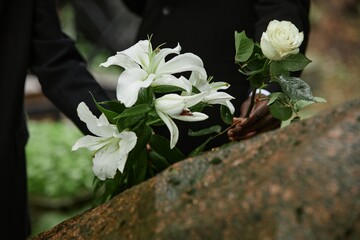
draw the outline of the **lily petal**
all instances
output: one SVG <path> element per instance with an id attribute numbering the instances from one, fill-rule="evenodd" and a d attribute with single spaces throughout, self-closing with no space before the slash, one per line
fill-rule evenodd
<path id="1" fill-rule="evenodd" d="M 216 91 L 212 92 L 204 98 L 204 102 L 205 102 L 209 104 L 220 104 L 228 107 L 231 113 L 233 114 L 235 110 L 233 104 L 229 101 L 235 98 L 233 97 L 227 93 L 223 92 L 214 92 Z"/>
<path id="2" fill-rule="evenodd" d="M 153 51 L 152 50 L 151 43 L 147 40 L 141 40 L 136 43 L 136 44 L 125 50 L 120 52 L 120 53 L 124 54 L 128 56 L 134 61 L 145 69 L 147 69 L 148 68 L 150 59 L 149 58 L 149 50 Z"/>
<path id="3" fill-rule="evenodd" d="M 172 149 L 176 144 L 178 140 L 179 136 L 179 131 L 176 125 L 172 119 L 167 115 L 161 112 L 162 111 L 157 111 L 157 112 L 159 116 L 164 122 L 168 128 L 170 132 L 170 148 Z"/>
<path id="4" fill-rule="evenodd" d="M 116 91 L 117 99 L 121 102 L 127 107 L 131 107 L 137 100 L 139 91 L 141 88 L 145 88 L 149 86 L 152 82 L 155 76 L 152 74 L 148 75 L 144 70 L 140 69 L 128 69 L 130 70 L 125 70 L 119 77 Z"/>
<path id="5" fill-rule="evenodd" d="M 160 64 L 157 69 L 157 74 L 163 75 L 164 74 L 171 74 L 189 71 L 197 71 L 202 76 L 200 77 L 206 78 L 206 72 L 203 66 L 203 63 L 201 59 L 197 55 L 190 53 L 186 53 L 174 57 L 168 61 L 166 62 L 160 63 Z"/>
<path id="6" fill-rule="evenodd" d="M 205 92 L 202 92 L 198 94 L 196 94 L 189 96 L 182 96 L 185 101 L 185 107 L 188 108 L 192 107 L 193 106 L 202 101 L 203 101 L 204 97 L 209 94 L 209 91 Z"/>
<path id="7" fill-rule="evenodd" d="M 226 89 L 230 87 L 230 84 L 226 82 L 213 82 L 209 84 L 210 88 L 213 90 L 218 90 L 222 89 L 220 90 Z"/>
<path id="8" fill-rule="evenodd" d="M 168 115 L 177 115 L 181 114 L 184 109 L 185 107 L 186 109 L 186 103 L 183 97 L 177 94 L 171 93 L 163 96 L 157 99 L 155 99 L 155 106 L 156 110 Z"/>
<path id="9" fill-rule="evenodd" d="M 114 128 L 111 127 L 109 122 L 108 121 L 105 116 L 100 116 L 100 120 L 94 115 L 92 113 L 84 102 L 82 102 L 78 105 L 77 110 L 77 112 L 80 119 L 80 120 L 84 122 L 89 130 L 89 131 L 98 136 L 104 137 L 108 137 L 112 135 Z"/>
<path id="10" fill-rule="evenodd" d="M 75 143 L 72 148 L 72 151 L 75 151 L 83 147 L 87 148 L 90 151 L 94 151 L 99 149 L 108 144 L 107 143 L 107 142 L 102 139 L 104 138 L 93 136 L 87 135 L 78 139 Z"/>
<path id="11" fill-rule="evenodd" d="M 127 158 L 129 153 L 135 146 L 137 141 L 137 137 L 135 133 L 134 132 L 126 131 L 122 131 L 117 137 L 122 139 L 119 143 L 120 152 L 119 155 L 119 159 L 117 167 L 120 172 L 123 172 Z"/>
<path id="12" fill-rule="evenodd" d="M 160 50 L 155 56 L 153 60 L 154 67 L 156 67 L 160 66 L 165 63 L 165 58 L 170 54 L 180 54 L 181 48 L 182 47 L 178 44 L 175 48 L 166 48 L 160 49 Z"/>
<path id="13" fill-rule="evenodd" d="M 95 155 L 93 159 L 93 166 L 92 168 L 94 173 L 99 179 L 104 180 L 107 178 L 111 178 L 111 180 L 115 176 L 118 163 L 118 159 L 119 157 L 116 151 L 111 153 L 110 153 L 106 151 L 98 151 Z"/>
<path id="14" fill-rule="evenodd" d="M 189 115 L 176 115 L 172 116 L 172 118 L 177 119 L 183 121 L 191 122 L 200 121 L 206 120 L 208 117 L 209 116 L 205 114 L 200 112 L 191 112 L 191 114 Z"/>
<path id="15" fill-rule="evenodd" d="M 101 67 L 108 67 L 112 65 L 116 65 L 125 68 L 123 69 L 139 68 L 141 67 L 128 56 L 122 53 L 118 53 L 114 56 L 112 56 L 108 58 L 106 62 L 100 64 Z"/>
<path id="16" fill-rule="evenodd" d="M 155 79 L 151 85 L 151 86 L 170 85 L 182 88 L 183 89 L 189 94 L 191 93 L 192 87 L 191 83 L 185 78 L 186 77 L 181 76 L 178 78 L 172 75 L 170 75 L 166 74 L 168 75 L 163 75 L 162 77 Z"/>

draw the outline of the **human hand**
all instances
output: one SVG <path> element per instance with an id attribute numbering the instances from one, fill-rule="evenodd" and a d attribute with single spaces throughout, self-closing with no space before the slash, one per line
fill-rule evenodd
<path id="1" fill-rule="evenodd" d="M 251 96 L 242 104 L 241 108 L 240 117 L 233 117 L 233 126 L 227 133 L 228 137 L 230 141 L 237 141 L 247 139 L 267 131 L 273 130 L 280 127 L 281 121 L 272 117 L 268 105 L 267 106 L 268 101 L 265 95 L 259 94 L 256 97 L 255 104 L 250 113 L 249 117 L 245 117 L 251 101 Z"/>

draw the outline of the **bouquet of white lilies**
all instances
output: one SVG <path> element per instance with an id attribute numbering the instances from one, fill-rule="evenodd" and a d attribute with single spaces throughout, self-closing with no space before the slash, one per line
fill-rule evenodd
<path id="1" fill-rule="evenodd" d="M 179 130 L 173 119 L 184 121 L 201 121 L 210 117 L 201 112 L 205 107 L 219 104 L 223 121 L 231 127 L 236 124 L 233 120 L 234 107 L 231 102 L 235 97 L 221 91 L 228 88 L 229 84 L 225 82 L 213 82 L 211 77 L 208 77 L 201 58 L 191 53 L 180 54 L 181 48 L 179 44 L 174 48 L 153 48 L 150 40 L 142 40 L 133 46 L 110 57 L 99 66 L 108 67 L 114 64 L 123 69 L 117 81 L 116 100 L 101 102 L 94 102 L 102 113 L 99 118 L 93 115 L 84 102 L 80 103 L 78 107 L 78 115 L 95 136 L 84 136 L 77 141 L 72 149 L 86 148 L 93 153 L 93 170 L 97 178 L 96 192 L 101 192 L 99 203 L 104 202 L 122 191 L 139 183 L 155 175 L 173 163 L 182 160 L 186 157 L 176 146 L 179 136 Z M 257 90 L 266 88 L 268 82 L 277 82 L 283 91 L 271 94 L 262 100 L 267 100 L 270 111 L 273 117 L 282 120 L 287 120 L 294 116 L 293 120 L 299 120 L 298 112 L 304 107 L 315 102 L 325 102 L 325 99 L 313 96 L 309 85 L 299 78 L 292 76 L 291 72 L 302 71 L 311 61 L 298 51 L 304 37 L 291 22 L 274 20 L 269 23 L 267 30 L 263 33 L 260 44 L 247 37 L 244 32 L 235 32 L 235 63 L 239 65 L 239 71 L 246 75 L 252 89 L 252 101 L 248 111 L 247 118 L 255 102 L 255 97 Z M 214 126 L 194 133 L 194 135 L 209 135 L 209 139 L 201 145 L 194 148 L 192 155 L 201 152 L 209 141 L 230 129 L 222 130 L 220 126 Z M 153 130 L 153 126 L 166 125 L 169 130 L 170 139 L 158 135 Z"/>
<path id="2" fill-rule="evenodd" d="M 102 113 L 99 118 L 93 115 L 83 101 L 78 107 L 78 115 L 95 136 L 84 136 L 75 143 L 72 149 L 86 148 L 93 153 L 93 171 L 100 180 L 99 185 L 106 185 L 102 201 L 112 197 L 117 193 L 142 181 L 154 175 L 169 165 L 186 157 L 175 147 L 179 136 L 179 130 L 173 119 L 184 121 L 201 121 L 210 117 L 199 111 L 208 106 L 219 104 L 223 107 L 224 119 L 231 121 L 234 107 L 230 101 L 234 98 L 225 92 L 217 91 L 228 88 L 229 84 L 225 82 L 212 82 L 205 71 L 202 60 L 197 56 L 191 53 L 180 54 L 181 48 L 179 44 L 174 48 L 153 48 L 150 40 L 142 40 L 133 46 L 110 57 L 99 66 L 108 67 L 112 65 L 118 65 L 123 70 L 118 78 L 116 92 L 117 99 L 113 101 L 101 102 L 95 102 Z M 169 130 L 170 141 L 165 137 L 156 135 L 151 127 L 165 124 Z M 209 134 L 219 131 L 210 128 L 203 134 Z M 175 55 L 167 61 L 165 60 L 170 54 Z M 198 147 L 198 151 L 202 150 L 205 144 Z M 186 73 L 189 77 L 185 77 Z"/>

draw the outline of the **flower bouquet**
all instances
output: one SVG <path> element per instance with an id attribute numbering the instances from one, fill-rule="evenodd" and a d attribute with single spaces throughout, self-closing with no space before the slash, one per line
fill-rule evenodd
<path id="1" fill-rule="evenodd" d="M 207 119 L 207 115 L 200 111 L 206 107 L 219 103 L 222 108 L 223 118 L 230 120 L 234 111 L 234 107 L 230 101 L 235 98 L 224 92 L 218 91 L 230 87 L 226 82 L 213 82 L 211 77 L 208 78 L 201 59 L 197 56 L 191 53 L 180 54 L 181 48 L 179 44 L 174 48 L 153 48 L 150 40 L 142 40 L 133 46 L 110 57 L 100 66 L 107 67 L 117 64 L 122 70 L 117 82 L 116 94 L 117 100 L 101 102 L 95 102 L 102 115 L 98 118 L 92 114 L 84 102 L 80 103 L 77 110 L 79 118 L 85 123 L 94 136 L 84 136 L 75 143 L 72 150 L 76 150 L 84 147 L 93 153 L 93 170 L 96 176 L 96 192 L 100 193 L 99 203 L 106 201 L 120 192 L 153 176 L 171 164 L 187 157 L 176 147 L 179 135 L 179 130 L 173 119 L 184 121 L 201 121 Z M 194 154 L 200 152 L 211 139 L 221 131 L 216 126 L 192 134 L 205 135 L 211 135 L 208 141 L 194 149 Z M 152 126 L 166 125 L 169 130 L 170 140 L 155 133 Z M 164 59 L 172 55 L 174 56 L 168 60 Z"/>
<path id="2" fill-rule="evenodd" d="M 224 133 L 238 122 L 232 123 L 235 109 L 231 102 L 234 97 L 220 90 L 226 90 L 230 85 L 225 82 L 215 82 L 212 78 L 208 77 L 201 58 L 191 53 L 180 54 L 181 48 L 179 44 L 174 48 L 163 48 L 159 46 L 154 49 L 150 40 L 141 40 L 133 46 L 110 57 L 99 66 L 107 67 L 115 65 L 122 69 L 117 81 L 116 100 L 98 102 L 94 99 L 96 105 L 102 113 L 99 118 L 93 115 L 84 102 L 80 103 L 77 110 L 80 118 L 94 135 L 85 136 L 77 140 L 71 149 L 87 148 L 93 155 L 93 171 L 96 175 L 95 182 L 96 204 L 102 203 L 123 191 L 159 173 L 170 165 L 187 157 L 176 146 L 179 136 L 179 130 L 174 120 L 187 121 L 203 121 L 209 117 L 201 111 L 208 106 L 220 104 L 222 119 L 230 127 L 225 130 L 215 126 L 196 132 L 190 133 L 196 136 L 209 135 L 208 140 L 199 146 L 195 146 L 191 156 L 201 152 L 209 141 Z M 252 107 L 256 104 L 255 97 L 257 91 L 265 88 L 269 80 L 281 85 L 282 92 L 272 93 L 266 97 L 272 116 L 281 120 L 287 120 L 308 104 L 325 100 L 312 96 L 309 86 L 299 78 L 292 77 L 290 73 L 304 69 L 310 61 L 298 49 L 304 37 L 291 22 L 274 20 L 270 23 L 259 44 L 248 38 L 244 32 L 235 32 L 236 62 L 239 66 L 239 71 L 247 76 L 252 88 L 252 101 L 247 116 L 249 116 Z M 169 139 L 156 133 L 153 127 L 165 124 L 169 131 Z M 299 119 L 298 114 L 293 119 Z"/>
<path id="3" fill-rule="evenodd" d="M 299 111 L 306 106 L 318 102 L 327 102 L 322 98 L 313 96 L 309 85 L 301 79 L 293 76 L 293 73 L 301 71 L 311 62 L 306 56 L 299 52 L 299 48 L 304 38 L 303 32 L 300 32 L 295 25 L 288 21 L 284 21 L 273 20 L 269 24 L 266 30 L 262 35 L 260 43 L 256 43 L 251 39 L 246 36 L 245 32 L 235 32 L 235 40 L 236 50 L 235 61 L 239 66 L 239 70 L 242 74 L 246 75 L 252 89 L 250 106 L 245 117 L 249 117 L 252 109 L 257 101 L 268 101 L 269 110 L 273 117 L 283 121 L 292 118 L 292 121 L 300 120 Z M 281 88 L 281 92 L 275 92 L 270 94 L 265 90 L 269 82 L 278 83 Z M 266 97 L 256 98 L 257 93 L 264 93 L 261 95 Z"/>

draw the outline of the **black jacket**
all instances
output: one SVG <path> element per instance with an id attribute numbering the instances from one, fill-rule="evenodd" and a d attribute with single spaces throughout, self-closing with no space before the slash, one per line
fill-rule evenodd
<path id="1" fill-rule="evenodd" d="M 300 51 L 305 52 L 309 30 L 309 15 L 310 0 L 227 0 L 223 1 L 193 0 L 124 0 L 128 7 L 143 18 L 138 34 L 138 39 L 147 39 L 148 36 L 152 35 L 151 39 L 154 47 L 162 43 L 166 43 L 165 47 L 175 47 L 178 41 L 182 48 L 182 53 L 193 52 L 203 59 L 208 75 L 213 76 L 215 81 L 224 81 L 230 83 L 231 87 L 225 91 L 237 98 L 233 102 L 236 110 L 235 115 L 239 115 L 239 110 L 242 102 L 249 96 L 249 83 L 243 75 L 239 73 L 234 61 L 235 52 L 234 31 L 240 32 L 244 30 L 249 37 L 259 41 L 268 24 L 272 20 L 289 20 L 297 26 L 300 31 L 304 31 L 305 39 Z M 222 122 L 216 107 L 208 110 L 209 119 L 203 122 L 193 123 L 178 122 L 180 133 L 178 146 L 187 153 L 204 140 L 200 138 L 192 139 L 187 136 L 188 128 L 195 130 Z M 227 142 L 226 135 L 213 143 L 210 147 L 219 146 Z M 168 130 L 164 127 L 161 131 L 164 136 L 169 136 Z M 272 85 L 267 90 L 278 91 L 278 86 Z"/>
<path id="2" fill-rule="evenodd" d="M 85 133 L 88 133 L 85 125 L 79 119 L 76 112 L 77 105 L 83 100 L 88 104 L 92 111 L 97 111 L 89 92 L 92 92 L 99 101 L 107 99 L 106 94 L 89 73 L 83 60 L 75 48 L 74 42 L 61 32 L 56 10 L 55 1 L 49 0 L 0 0 L 0 23 L 1 27 L 0 48 L 0 101 L 1 105 L 0 128 L 0 177 L 1 201 L 0 205 L 2 220 L 0 231 L 3 239 L 25 239 L 29 232 L 27 200 L 26 167 L 24 150 L 27 139 L 26 119 L 24 112 L 24 85 L 26 74 L 30 72 L 38 76 L 44 94 L 68 117 Z"/>

